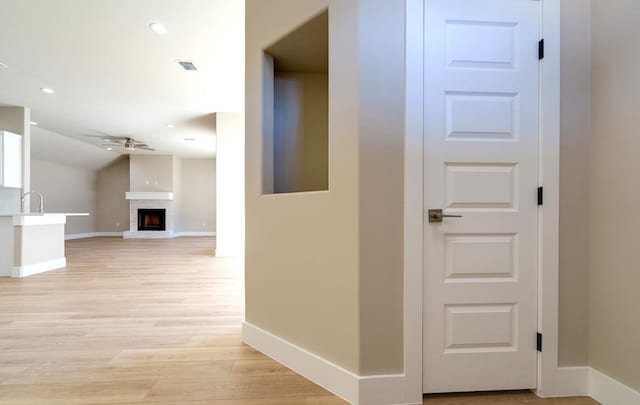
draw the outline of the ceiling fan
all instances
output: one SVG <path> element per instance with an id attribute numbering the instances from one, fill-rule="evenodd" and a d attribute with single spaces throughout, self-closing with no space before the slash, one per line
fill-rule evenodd
<path id="1" fill-rule="evenodd" d="M 122 148 L 128 152 L 133 152 L 137 150 L 156 151 L 147 144 L 132 137 L 128 136 L 120 136 L 102 135 L 98 136 L 94 135 L 87 135 L 87 136 L 100 139 L 104 142 L 102 146 L 110 148 Z"/>

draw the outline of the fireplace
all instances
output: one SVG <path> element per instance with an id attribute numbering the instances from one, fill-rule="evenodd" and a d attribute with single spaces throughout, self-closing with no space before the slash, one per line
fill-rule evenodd
<path id="1" fill-rule="evenodd" d="M 166 231 L 166 209 L 138 209 L 138 231 Z"/>

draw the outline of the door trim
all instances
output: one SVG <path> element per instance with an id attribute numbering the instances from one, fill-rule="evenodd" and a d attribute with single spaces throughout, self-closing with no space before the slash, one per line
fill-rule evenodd
<path id="1" fill-rule="evenodd" d="M 541 2 L 541 32 L 545 42 L 545 58 L 541 61 L 540 130 L 540 178 L 545 190 L 545 204 L 539 208 L 538 329 L 544 336 L 544 351 L 538 355 L 537 393 L 541 396 L 563 396 L 581 394 L 563 383 L 565 374 L 558 364 L 559 258 L 559 180 L 560 136 L 560 3 L 553 0 L 529 0 Z M 423 115 L 424 79 L 424 0 L 406 0 L 406 88 L 404 222 L 405 245 L 404 250 L 404 334 L 405 392 L 410 393 L 406 403 L 420 403 L 422 396 L 422 368 L 423 338 L 422 334 L 423 298 L 423 163 L 423 141 L 424 119 Z"/>

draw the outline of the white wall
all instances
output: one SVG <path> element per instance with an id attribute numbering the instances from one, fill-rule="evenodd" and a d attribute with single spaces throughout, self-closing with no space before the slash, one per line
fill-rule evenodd
<path id="1" fill-rule="evenodd" d="M 244 113 L 228 113 L 217 113 L 217 135 L 216 184 L 217 188 L 216 197 L 216 256 L 242 256 L 244 252 L 245 199 L 244 194 L 245 180 L 244 175 L 245 171 L 244 162 L 245 150 Z"/>
<path id="2" fill-rule="evenodd" d="M 0 188 L 0 213 L 13 213 L 20 212 L 20 203 L 21 189 L 7 188 Z"/>

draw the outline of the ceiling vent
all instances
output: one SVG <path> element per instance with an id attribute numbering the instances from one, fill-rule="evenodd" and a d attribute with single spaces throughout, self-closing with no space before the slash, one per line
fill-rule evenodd
<path id="1" fill-rule="evenodd" d="M 187 61 L 179 60 L 178 63 L 184 70 L 189 71 L 197 71 L 197 69 L 195 65 L 190 61 Z"/>

